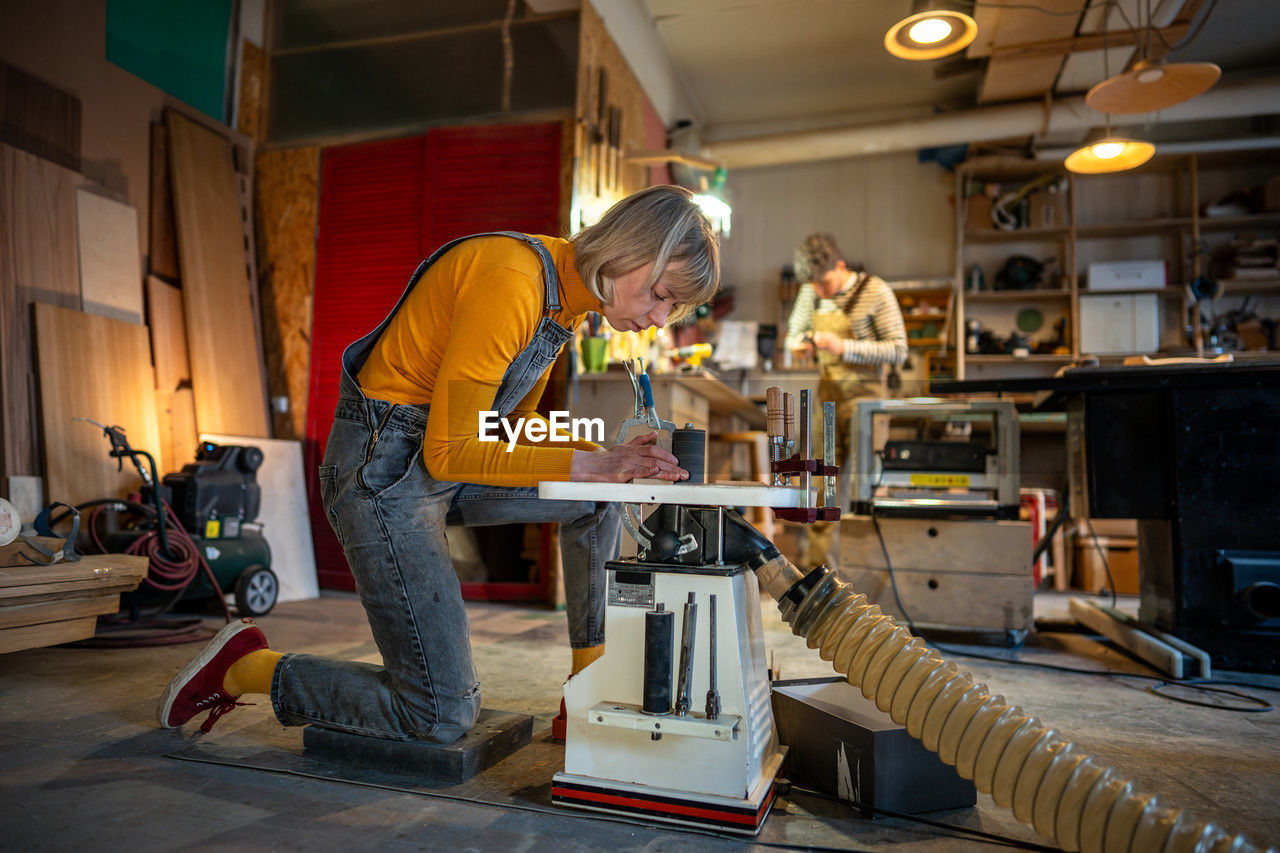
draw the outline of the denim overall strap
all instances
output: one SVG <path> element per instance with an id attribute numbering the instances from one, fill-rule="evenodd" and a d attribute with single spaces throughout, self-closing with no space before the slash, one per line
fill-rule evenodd
<path id="1" fill-rule="evenodd" d="M 560 309 L 558 280 L 553 259 L 544 245 L 534 237 L 516 231 L 496 231 L 475 234 L 457 238 L 441 246 L 417 267 L 394 307 L 375 329 L 351 344 L 344 350 L 341 362 L 340 386 L 349 383 L 351 389 L 358 390 L 358 384 L 355 378 L 380 335 L 388 325 L 426 271 L 443 255 L 458 244 L 475 237 L 492 236 L 504 236 L 519 240 L 530 246 L 538 255 L 543 268 L 544 292 L 544 315 L 543 322 L 535 336 L 535 344 L 548 322 L 566 333 L 566 340 L 572 333 L 550 320 L 549 314 Z M 507 384 L 504 375 L 503 388 Z M 499 397 L 504 396 L 500 388 Z"/>

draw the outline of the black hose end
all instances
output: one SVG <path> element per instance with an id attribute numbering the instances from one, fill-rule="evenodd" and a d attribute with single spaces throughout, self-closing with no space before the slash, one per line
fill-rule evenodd
<path id="1" fill-rule="evenodd" d="M 812 570 L 783 594 L 785 599 L 798 607 L 812 590 L 831 572 L 824 563 Z"/>

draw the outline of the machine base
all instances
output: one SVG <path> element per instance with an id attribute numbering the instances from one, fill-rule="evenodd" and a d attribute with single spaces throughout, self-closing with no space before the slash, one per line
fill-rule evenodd
<path id="1" fill-rule="evenodd" d="M 761 781 L 748 797 L 739 799 L 621 782 L 559 772 L 553 777 L 552 802 L 560 805 L 669 823 L 706 828 L 752 836 L 757 835 L 773 804 L 775 796 L 774 783 L 785 753 L 785 748 L 767 762 L 766 771 Z"/>

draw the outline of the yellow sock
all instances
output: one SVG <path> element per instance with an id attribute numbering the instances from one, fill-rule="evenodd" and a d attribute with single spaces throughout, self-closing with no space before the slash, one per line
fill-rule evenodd
<path id="1" fill-rule="evenodd" d="M 571 649 L 572 655 L 572 666 L 571 675 L 576 675 L 593 662 L 602 656 L 605 648 L 603 644 L 601 645 L 584 648 L 575 648 Z"/>
<path id="2" fill-rule="evenodd" d="M 259 649 L 248 654 L 233 663 L 228 669 L 224 677 L 224 689 L 229 696 L 238 696 L 248 693 L 269 694 L 276 664 L 283 655 L 268 649 Z"/>

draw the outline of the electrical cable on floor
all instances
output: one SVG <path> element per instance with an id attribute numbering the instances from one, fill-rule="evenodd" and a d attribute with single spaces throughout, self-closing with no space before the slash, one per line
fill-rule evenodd
<path id="1" fill-rule="evenodd" d="M 1100 543 L 1099 538 L 1094 530 L 1091 519 L 1086 515 L 1084 519 L 1087 526 L 1095 548 L 1102 560 L 1107 579 L 1108 587 L 1110 592 L 1111 606 L 1116 607 L 1117 595 L 1116 586 L 1107 555 L 1102 548 Z"/>
<path id="2" fill-rule="evenodd" d="M 1085 669 L 963 651 L 923 637 L 902 602 L 886 541 L 880 528 L 872 500 L 870 515 L 885 562 L 895 603 L 910 631 L 941 651 L 960 656 L 1019 666 L 1034 667 L 1070 673 L 1113 678 L 1135 678 L 1157 682 L 1147 691 L 1167 700 L 1219 710 L 1249 713 L 1258 713 L 1272 710 L 1275 706 L 1266 700 L 1233 690 L 1209 686 L 1223 684 L 1256 687 L 1269 690 L 1280 690 L 1280 688 L 1254 684 L 1242 685 L 1238 683 L 1215 680 L 1178 681 L 1162 676 L 1106 670 Z M 1199 701 L 1162 692 L 1161 685 L 1196 687 L 1203 687 L 1204 691 L 1231 696 L 1253 703 L 1258 707 L 1248 707 Z M 1107 575 L 1110 583 L 1113 606 L 1115 601 L 1115 589 L 1108 566 Z M 872 489 L 872 497 L 880 484 L 878 478 Z M 1098 545 L 1097 536 L 1093 535 L 1094 541 Z M 1104 566 L 1107 560 L 1103 554 Z"/>

